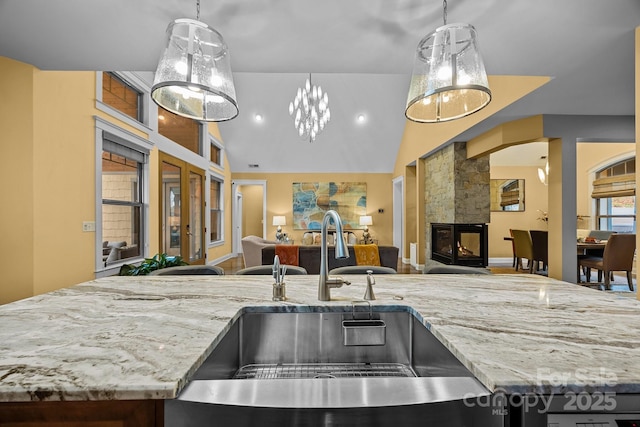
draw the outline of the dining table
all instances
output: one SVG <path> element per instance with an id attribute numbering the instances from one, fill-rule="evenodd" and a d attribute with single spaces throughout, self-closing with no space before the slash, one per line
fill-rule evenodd
<path id="1" fill-rule="evenodd" d="M 584 255 L 588 249 L 597 249 L 604 250 L 605 247 L 607 242 L 606 240 L 599 240 L 601 241 L 593 242 L 577 242 L 577 253 L 580 255 Z"/>

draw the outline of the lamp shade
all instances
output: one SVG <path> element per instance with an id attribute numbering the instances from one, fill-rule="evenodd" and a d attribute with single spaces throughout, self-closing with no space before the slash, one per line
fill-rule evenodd
<path id="1" fill-rule="evenodd" d="M 273 221 L 272 225 L 275 226 L 282 226 L 286 225 L 286 217 L 284 216 L 273 216 Z"/>
<path id="2" fill-rule="evenodd" d="M 359 224 L 364 226 L 368 226 L 372 225 L 372 216 L 368 216 L 368 215 L 366 216 L 360 216 L 360 220 Z"/>
<path id="3" fill-rule="evenodd" d="M 228 49 L 221 34 L 206 24 L 192 19 L 183 18 L 174 20 L 167 28 L 167 42 L 166 47 L 159 61 L 151 91 L 151 97 L 159 105 L 175 114 L 201 121 L 224 121 L 236 117 L 239 111 L 237 105 Z"/>
<path id="4" fill-rule="evenodd" d="M 417 48 L 405 114 L 407 118 L 413 121 L 426 123 L 448 121 L 464 117 L 482 109 L 491 101 L 491 95 L 485 69 L 479 52 L 475 28 L 471 25 L 458 23 L 441 26 L 420 41 Z"/>

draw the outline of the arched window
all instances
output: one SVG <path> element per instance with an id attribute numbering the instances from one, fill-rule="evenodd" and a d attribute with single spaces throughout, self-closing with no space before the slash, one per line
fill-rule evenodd
<path id="1" fill-rule="evenodd" d="M 596 221 L 597 229 L 614 231 L 624 233 L 635 233 L 636 228 L 635 217 L 635 156 L 606 167 L 596 172 L 596 178 L 593 183 L 592 198 L 596 199 Z"/>

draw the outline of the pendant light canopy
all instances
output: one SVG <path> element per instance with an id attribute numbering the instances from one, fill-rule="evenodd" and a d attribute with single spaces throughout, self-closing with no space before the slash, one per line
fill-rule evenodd
<path id="1" fill-rule="evenodd" d="M 167 42 L 165 50 L 159 61 L 151 93 L 152 99 L 159 105 L 176 114 L 197 120 L 218 122 L 232 119 L 239 114 L 228 49 L 221 34 L 209 26 L 197 20 L 183 18 L 174 20 L 167 28 Z"/>
<path id="2" fill-rule="evenodd" d="M 490 102 L 491 94 L 485 69 L 479 52 L 475 27 L 467 24 L 446 24 L 446 0 L 444 0 L 444 25 L 422 39 L 418 44 L 405 114 L 407 118 L 413 121 L 427 123 L 448 121 L 464 117 L 480 110 Z"/>

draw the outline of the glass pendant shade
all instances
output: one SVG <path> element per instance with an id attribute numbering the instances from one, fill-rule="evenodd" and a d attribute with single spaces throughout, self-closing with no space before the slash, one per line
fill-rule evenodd
<path id="1" fill-rule="evenodd" d="M 475 28 L 471 25 L 458 23 L 441 26 L 421 40 L 418 44 L 405 114 L 407 118 L 413 121 L 427 123 L 448 121 L 464 117 L 480 110 L 490 102 L 491 94 L 485 69 L 479 50 Z"/>
<path id="2" fill-rule="evenodd" d="M 197 20 L 183 18 L 174 20 L 167 28 L 167 44 L 158 64 L 151 93 L 152 99 L 160 106 L 178 115 L 202 121 L 223 121 L 232 119 L 239 114 L 228 49 L 221 34 L 207 25 Z"/>

